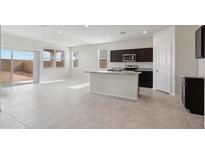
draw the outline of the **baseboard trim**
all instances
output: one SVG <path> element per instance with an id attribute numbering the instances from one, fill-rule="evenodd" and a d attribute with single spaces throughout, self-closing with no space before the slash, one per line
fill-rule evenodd
<path id="1" fill-rule="evenodd" d="M 176 96 L 176 94 L 175 93 L 171 93 L 163 92 L 166 93 L 172 96 Z M 152 89 L 156 91 L 158 91 L 162 92 L 164 91 L 157 90 L 157 89 L 153 87 Z"/>

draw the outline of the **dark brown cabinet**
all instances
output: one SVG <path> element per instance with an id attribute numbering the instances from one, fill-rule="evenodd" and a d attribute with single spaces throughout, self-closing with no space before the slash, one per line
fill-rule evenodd
<path id="1" fill-rule="evenodd" d="M 136 62 L 143 62 L 144 56 L 144 52 L 143 51 L 145 50 L 141 49 L 137 49 L 135 50 L 136 58 Z"/>
<path id="2" fill-rule="evenodd" d="M 204 39 L 205 35 L 205 26 L 201 26 L 196 32 L 195 37 L 195 56 L 197 59 L 200 58 L 204 58 L 205 54 L 205 37 Z"/>
<path id="3" fill-rule="evenodd" d="M 139 87 L 143 87 L 152 88 L 153 86 L 153 72 L 151 71 L 142 71 L 141 75 L 140 73 L 139 76 Z"/>
<path id="4" fill-rule="evenodd" d="M 122 56 L 122 50 L 113 50 L 111 51 L 110 52 L 110 62 L 122 62 L 123 61 L 122 58 L 123 54 Z"/>
<path id="5" fill-rule="evenodd" d="M 135 49 L 125 49 L 127 50 L 122 50 L 122 54 L 135 54 Z"/>
<path id="6" fill-rule="evenodd" d="M 182 101 L 186 108 L 192 113 L 197 114 L 204 115 L 204 79 L 202 78 L 184 77 L 182 79 Z"/>
<path id="7" fill-rule="evenodd" d="M 153 48 L 146 48 L 148 49 L 144 49 L 143 52 L 143 62 L 153 62 Z"/>
<path id="8" fill-rule="evenodd" d="M 144 48 L 140 49 L 136 49 L 135 51 L 136 55 L 136 62 L 152 62 L 153 60 L 153 48 Z"/>
<path id="9" fill-rule="evenodd" d="M 132 49 L 116 50 L 111 50 L 110 53 L 110 62 L 123 62 L 123 54 L 135 54 L 136 56 L 136 62 L 152 62 L 153 60 L 153 48 L 142 48 L 138 49 Z"/>

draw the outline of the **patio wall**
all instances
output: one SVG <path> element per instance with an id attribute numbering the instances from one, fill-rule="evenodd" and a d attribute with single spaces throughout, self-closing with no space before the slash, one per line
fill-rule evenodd
<path id="1" fill-rule="evenodd" d="M 13 65 L 14 63 L 13 68 L 14 72 L 23 71 L 21 72 L 33 73 L 33 61 L 29 60 L 13 60 Z M 1 59 L 1 71 L 3 71 L 10 72 L 11 70 L 11 61 L 6 59 Z"/>

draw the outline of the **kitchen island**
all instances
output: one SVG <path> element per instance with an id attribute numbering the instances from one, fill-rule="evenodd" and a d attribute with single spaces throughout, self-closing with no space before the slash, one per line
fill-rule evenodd
<path id="1" fill-rule="evenodd" d="M 90 92 L 100 94 L 118 97 L 133 100 L 137 100 L 139 91 L 138 82 L 139 75 L 141 72 L 121 71 L 122 72 L 106 71 L 85 71 L 86 73 L 90 73 Z"/>

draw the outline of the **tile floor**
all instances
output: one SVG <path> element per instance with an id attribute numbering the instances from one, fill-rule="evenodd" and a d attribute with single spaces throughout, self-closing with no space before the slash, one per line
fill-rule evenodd
<path id="1" fill-rule="evenodd" d="M 69 79 L 71 80 L 49 83 L 33 84 L 2 88 L 0 93 L 1 99 L 2 110 L 0 113 L 0 128 L 18 128 L 22 129 L 27 128 L 59 128 L 63 129 L 70 128 L 171 128 L 204 128 L 204 117 L 186 112 L 179 98 L 146 88 L 141 88 L 140 94 L 141 94 L 140 98 L 136 102 L 122 99 L 89 93 L 89 84 L 82 81 Z"/>

